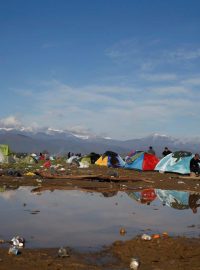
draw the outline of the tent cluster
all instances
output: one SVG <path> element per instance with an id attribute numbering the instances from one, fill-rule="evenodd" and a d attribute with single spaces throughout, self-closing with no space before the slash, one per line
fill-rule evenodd
<path id="1" fill-rule="evenodd" d="M 169 154 L 160 160 L 156 155 L 151 154 L 144 151 L 138 151 L 132 152 L 123 160 L 116 152 L 107 151 L 94 163 L 97 165 L 111 167 L 121 167 L 126 169 L 130 169 L 142 171 L 158 171 L 162 173 L 169 172 L 183 174 L 190 174 L 190 161 L 194 156 L 191 152 L 183 151 L 177 151 Z"/>
<path id="2" fill-rule="evenodd" d="M 186 151 L 178 151 L 169 154 L 160 160 L 153 154 L 143 151 L 134 151 L 129 154 L 123 159 L 119 154 L 112 151 L 106 151 L 101 157 L 99 154 L 92 152 L 90 154 L 83 156 L 76 156 L 74 155 L 67 159 L 67 163 L 71 164 L 72 163 L 83 168 L 89 167 L 92 164 L 109 167 L 118 168 L 122 168 L 143 171 L 158 171 L 162 173 L 166 172 L 170 172 L 182 174 L 190 174 L 190 161 L 195 156 L 191 153 Z M 12 162 L 17 160 L 17 158 L 14 159 L 11 151 L 8 145 L 0 144 L 0 163 L 5 163 Z M 23 158 L 24 162 L 29 163 L 36 163 L 44 156 L 40 154 L 41 155 L 31 154 Z M 48 159 L 52 160 L 53 157 L 49 156 Z"/>

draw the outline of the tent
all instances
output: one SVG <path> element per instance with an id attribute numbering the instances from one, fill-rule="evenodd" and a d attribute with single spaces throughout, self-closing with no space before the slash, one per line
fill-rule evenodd
<path id="1" fill-rule="evenodd" d="M 5 159 L 5 158 L 0 148 L 0 163 L 4 163 Z"/>
<path id="2" fill-rule="evenodd" d="M 79 161 L 83 163 L 94 164 L 95 164 L 95 163 L 100 157 L 100 155 L 93 152 L 91 152 L 91 153 L 80 158 Z"/>
<path id="3" fill-rule="evenodd" d="M 189 209 L 189 192 L 172 190 L 166 190 L 156 189 L 155 191 L 158 198 L 162 201 L 163 205 L 166 205 L 175 209 L 176 209 L 180 210 Z"/>
<path id="4" fill-rule="evenodd" d="M 124 167 L 125 163 L 123 159 L 116 153 L 111 151 L 106 151 L 95 163 L 95 164 L 100 166 L 115 167 Z"/>
<path id="5" fill-rule="evenodd" d="M 4 144 L 0 144 L 0 162 L 3 163 L 13 162 L 14 160 L 12 156 L 11 157 L 12 152 L 10 150 L 9 146 Z"/>
<path id="6" fill-rule="evenodd" d="M 125 168 L 129 169 L 142 170 L 154 170 L 154 169 L 156 165 L 159 161 L 159 160 L 156 156 L 143 151 L 136 151 L 132 153 L 126 158 L 126 161 Z"/>
<path id="7" fill-rule="evenodd" d="M 162 159 L 159 162 L 154 169 L 160 172 L 172 172 L 182 174 L 190 174 L 190 161 L 193 157 L 194 156 L 192 153 L 184 151 L 177 151 L 166 156 Z"/>
<path id="8" fill-rule="evenodd" d="M 27 155 L 27 156 L 18 160 L 18 161 L 23 162 L 29 164 L 34 164 L 38 163 L 37 156 L 33 156 L 31 153 L 31 155 Z"/>
<path id="9" fill-rule="evenodd" d="M 73 162 L 78 164 L 80 162 L 78 162 L 80 158 L 79 156 L 73 155 L 75 156 L 71 156 L 71 157 L 67 159 L 66 163 L 70 164 L 74 163 Z"/>

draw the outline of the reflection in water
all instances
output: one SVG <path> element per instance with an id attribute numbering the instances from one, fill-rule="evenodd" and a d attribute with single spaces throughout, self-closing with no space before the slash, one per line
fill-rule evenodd
<path id="1" fill-rule="evenodd" d="M 192 210 L 194 214 L 197 213 L 197 208 L 200 207 L 200 193 L 189 192 L 172 190 L 151 189 L 144 189 L 144 190 L 137 192 L 127 192 L 128 196 L 138 202 L 142 204 L 146 204 L 148 205 L 156 199 L 156 196 L 161 201 L 163 206 L 167 205 L 168 206 L 175 209 L 179 210 L 190 209 Z"/>
<path id="2" fill-rule="evenodd" d="M 139 192 L 127 192 L 128 196 L 140 203 L 143 204 L 151 205 L 150 204 L 151 202 L 155 200 L 157 196 L 155 190 L 151 188 L 152 189 L 145 189 Z"/>
<path id="3" fill-rule="evenodd" d="M 83 248 L 95 248 L 112 243 L 117 240 L 124 240 L 132 238 L 148 229 L 153 233 L 157 233 L 166 231 L 171 235 L 183 235 L 195 237 L 199 235 L 200 224 L 199 223 L 199 212 L 195 216 L 192 211 L 186 209 L 197 209 L 200 205 L 200 194 L 165 190 L 146 189 L 140 192 L 107 192 L 103 194 L 97 193 L 90 193 L 76 190 L 66 191 L 60 190 L 40 192 L 40 196 L 31 192 L 31 188 L 22 187 L 16 190 L 7 190 L 0 192 L 0 205 L 1 227 L 0 238 L 8 240 L 17 235 L 24 237 L 27 241 L 27 247 L 52 247 L 67 246 Z M 120 233 L 120 228 L 124 228 L 127 233 L 121 237 Z M 163 203 L 171 207 L 163 207 Z M 185 209 L 186 211 L 179 211 L 181 209 Z"/>
<path id="4" fill-rule="evenodd" d="M 167 205 L 168 206 L 179 210 L 188 209 L 189 207 L 189 192 L 180 191 L 170 190 L 166 190 L 156 189 L 156 193 L 158 197 L 162 202 L 163 206 Z"/>
<path id="5" fill-rule="evenodd" d="M 200 207 L 200 193 L 190 193 L 189 198 L 189 206 L 196 215 L 197 212 L 197 208 Z"/>

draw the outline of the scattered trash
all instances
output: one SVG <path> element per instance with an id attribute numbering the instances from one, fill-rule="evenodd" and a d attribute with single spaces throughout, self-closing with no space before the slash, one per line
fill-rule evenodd
<path id="1" fill-rule="evenodd" d="M 11 255 L 9 254 L 18 255 L 21 253 L 17 247 L 15 246 L 11 246 L 9 249 L 8 254 Z"/>
<path id="2" fill-rule="evenodd" d="M 25 241 L 25 239 L 21 237 L 17 236 L 15 238 L 14 236 L 11 240 L 11 244 L 16 247 L 20 248 L 24 247 Z"/>
<path id="3" fill-rule="evenodd" d="M 79 162 L 79 168 L 89 168 L 89 163 L 87 162 Z"/>
<path id="4" fill-rule="evenodd" d="M 179 181 L 176 183 L 180 184 L 184 184 L 184 182 L 183 181 Z"/>
<path id="5" fill-rule="evenodd" d="M 159 234 L 155 234 L 151 237 L 154 239 L 159 239 L 160 237 L 160 235 Z"/>
<path id="6" fill-rule="evenodd" d="M 48 160 L 43 164 L 43 167 L 48 168 L 52 167 L 51 166 L 51 162 L 52 161 Z"/>
<path id="7" fill-rule="evenodd" d="M 121 189 L 127 189 L 127 185 L 122 184 L 121 186 L 120 184 Z"/>
<path id="8" fill-rule="evenodd" d="M 130 269 L 137 270 L 139 268 L 140 264 L 140 262 L 138 258 L 132 258 L 130 264 Z"/>
<path id="9" fill-rule="evenodd" d="M 141 237 L 142 241 L 143 240 L 149 241 L 153 239 L 152 238 L 151 236 L 147 234 L 143 234 Z"/>
<path id="10" fill-rule="evenodd" d="M 35 180 L 39 183 L 42 183 L 42 180 L 41 179 L 37 179 Z"/>
<path id="11" fill-rule="evenodd" d="M 35 173 L 32 172 L 28 172 L 24 175 L 27 176 L 35 176 Z"/>
<path id="12" fill-rule="evenodd" d="M 163 232 L 162 235 L 164 237 L 168 237 L 169 236 L 167 232 Z"/>
<path id="13" fill-rule="evenodd" d="M 121 228 L 120 231 L 120 235 L 125 235 L 126 233 L 126 232 L 125 228 Z"/>
<path id="14" fill-rule="evenodd" d="M 119 176 L 118 172 L 114 171 L 110 171 L 106 174 L 112 177 L 119 177 Z"/>
<path id="15" fill-rule="evenodd" d="M 65 171 L 65 167 L 64 169 L 63 167 L 58 170 L 60 171 Z"/>
<path id="16" fill-rule="evenodd" d="M 58 250 L 58 256 L 61 257 L 69 257 L 69 255 L 66 249 L 62 247 Z"/>
<path id="17" fill-rule="evenodd" d="M 6 175 L 11 176 L 17 177 L 21 177 L 22 175 L 20 171 L 19 171 L 11 168 L 7 170 Z"/>

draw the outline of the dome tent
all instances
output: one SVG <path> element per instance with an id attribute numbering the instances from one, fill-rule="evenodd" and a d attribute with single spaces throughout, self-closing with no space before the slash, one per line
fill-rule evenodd
<path id="1" fill-rule="evenodd" d="M 156 165 L 159 161 L 159 160 L 156 156 L 143 151 L 136 151 L 132 153 L 126 158 L 125 168 L 129 169 L 142 170 L 154 170 L 154 169 Z"/>
<path id="2" fill-rule="evenodd" d="M 0 148 L 0 163 L 4 163 L 5 159 L 5 158 Z"/>
<path id="3" fill-rule="evenodd" d="M 15 162 L 14 157 L 13 159 L 12 153 L 8 145 L 4 144 L 0 144 L 0 154 L 1 152 L 0 158 L 0 162 L 2 163 L 6 163 Z"/>
<path id="4" fill-rule="evenodd" d="M 100 157 L 100 155 L 93 152 L 91 152 L 91 153 L 82 157 L 81 157 L 79 161 L 82 162 L 87 162 L 89 164 L 95 164 L 95 163 Z"/>
<path id="5" fill-rule="evenodd" d="M 115 167 L 124 167 L 125 163 L 123 159 L 116 153 L 111 151 L 106 151 L 95 163 L 95 164 L 100 166 Z"/>
<path id="6" fill-rule="evenodd" d="M 190 152 L 184 151 L 177 151 L 166 156 L 162 159 L 159 162 L 156 166 L 155 169 L 156 171 L 165 172 L 172 172 L 182 174 L 190 174 L 190 162 L 194 155 Z"/>

